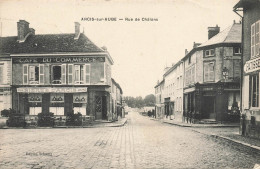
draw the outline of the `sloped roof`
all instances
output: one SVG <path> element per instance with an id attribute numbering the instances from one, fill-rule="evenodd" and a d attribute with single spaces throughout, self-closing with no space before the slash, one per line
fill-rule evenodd
<path id="1" fill-rule="evenodd" d="M 199 46 L 197 47 L 199 48 L 201 47 L 213 45 L 223 43 L 241 43 L 242 29 L 242 24 L 238 23 L 234 23 L 234 24 L 222 31 L 207 41 L 203 43 Z"/>
<path id="2" fill-rule="evenodd" d="M 25 42 L 21 43 L 20 44 L 17 40 L 17 36 L 5 37 L 0 37 L 0 53 L 20 54 L 25 53 L 45 53 L 66 52 L 104 52 L 103 50 L 98 47 L 92 42 L 83 34 L 81 32 L 79 39 L 75 40 L 74 39 L 75 34 L 52 34 L 32 35 L 28 36 Z"/>

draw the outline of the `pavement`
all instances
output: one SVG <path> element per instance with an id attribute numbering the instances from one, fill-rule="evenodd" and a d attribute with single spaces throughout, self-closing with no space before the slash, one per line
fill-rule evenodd
<path id="1" fill-rule="evenodd" d="M 239 134 L 239 128 L 240 124 L 236 123 L 231 123 L 205 124 L 199 124 L 185 123 L 173 120 L 165 119 L 157 120 L 159 119 L 150 118 L 151 120 L 160 121 L 164 123 L 165 123 L 182 127 L 187 127 L 196 132 L 204 134 L 215 138 L 227 140 L 240 145 L 248 147 L 255 150 L 260 151 L 260 140 L 256 138 L 252 138 L 243 136 Z"/>
<path id="2" fill-rule="evenodd" d="M 114 122 L 102 120 L 96 120 L 92 122 L 85 126 L 56 126 L 52 128 L 88 128 L 105 127 L 121 127 L 127 123 L 127 118 L 120 118 L 116 121 L 112 121 Z M 6 126 L 6 122 L 7 118 L 1 119 L 0 120 L 0 129 L 23 129 L 21 126 L 20 128 L 14 127 L 8 127 Z M 53 127 L 38 127 L 32 126 L 34 127 L 27 127 L 25 128 L 34 129 L 49 129 Z"/>
<path id="3" fill-rule="evenodd" d="M 25 129 L 18 129 L 0 130 L 0 168 L 9 169 L 18 168 L 31 168 L 35 169 L 50 168 L 63 168 L 67 169 L 74 168 L 78 169 L 85 168 L 97 169 L 110 168 L 122 169 L 127 168 L 133 169 L 150 168 L 159 168 L 163 169 L 168 168 L 178 169 L 203 168 L 211 169 L 232 168 L 248 168 L 252 169 L 256 164 L 260 164 L 260 156 L 259 151 L 253 151 L 247 147 L 244 147 L 229 141 L 220 139 L 196 132 L 187 127 L 182 127 L 159 122 L 140 115 L 136 112 L 131 112 L 126 117 L 128 122 L 121 127 L 74 128 L 62 129 L 53 128 L 49 129 L 35 129 L 31 130 Z M 205 128 L 195 128 L 198 129 L 207 129 Z"/>

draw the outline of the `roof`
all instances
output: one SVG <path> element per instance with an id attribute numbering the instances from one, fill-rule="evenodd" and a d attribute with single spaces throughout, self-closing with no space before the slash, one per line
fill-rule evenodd
<path id="1" fill-rule="evenodd" d="M 183 61 L 181 60 L 179 61 L 175 64 L 168 70 L 167 69 L 166 74 L 165 72 L 163 76 L 166 76 L 171 72 L 179 65 L 181 65 L 179 64 Z"/>
<path id="2" fill-rule="evenodd" d="M 242 24 L 238 23 L 234 23 L 234 24 L 230 26 L 216 35 L 214 36 L 210 39 L 204 43 L 201 44 L 198 48 L 212 45 L 224 43 L 241 43 L 242 29 Z"/>
<path id="3" fill-rule="evenodd" d="M 158 83 L 154 88 L 155 88 L 163 84 L 165 79 L 164 79 Z"/>
<path id="4" fill-rule="evenodd" d="M 0 53 L 20 54 L 27 53 L 38 53 L 36 54 L 43 53 L 65 52 L 93 52 L 91 53 L 99 52 L 103 52 L 105 51 L 98 47 L 92 42 L 82 33 L 81 32 L 79 39 L 75 40 L 74 39 L 75 34 L 52 34 L 32 35 L 28 36 L 25 42 L 21 43 L 20 44 L 17 40 L 17 36 L 4 37 L 0 37 Z"/>
<path id="5" fill-rule="evenodd" d="M 246 5 L 248 5 L 256 3 L 257 1 L 260 2 L 260 0 L 241 0 L 232 8 L 236 9 L 238 8 L 242 8 Z"/>

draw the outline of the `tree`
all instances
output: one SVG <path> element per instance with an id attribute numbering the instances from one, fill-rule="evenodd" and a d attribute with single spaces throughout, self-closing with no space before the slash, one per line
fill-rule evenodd
<path id="1" fill-rule="evenodd" d="M 145 106 L 155 106 L 155 96 L 152 94 L 145 96 L 144 101 Z"/>

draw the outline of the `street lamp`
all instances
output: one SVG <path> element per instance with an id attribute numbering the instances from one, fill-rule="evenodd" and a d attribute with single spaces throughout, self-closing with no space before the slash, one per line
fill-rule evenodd
<path id="1" fill-rule="evenodd" d="M 225 81 L 225 83 L 227 78 L 228 80 L 228 70 L 225 66 L 222 71 L 222 74 Z"/>

